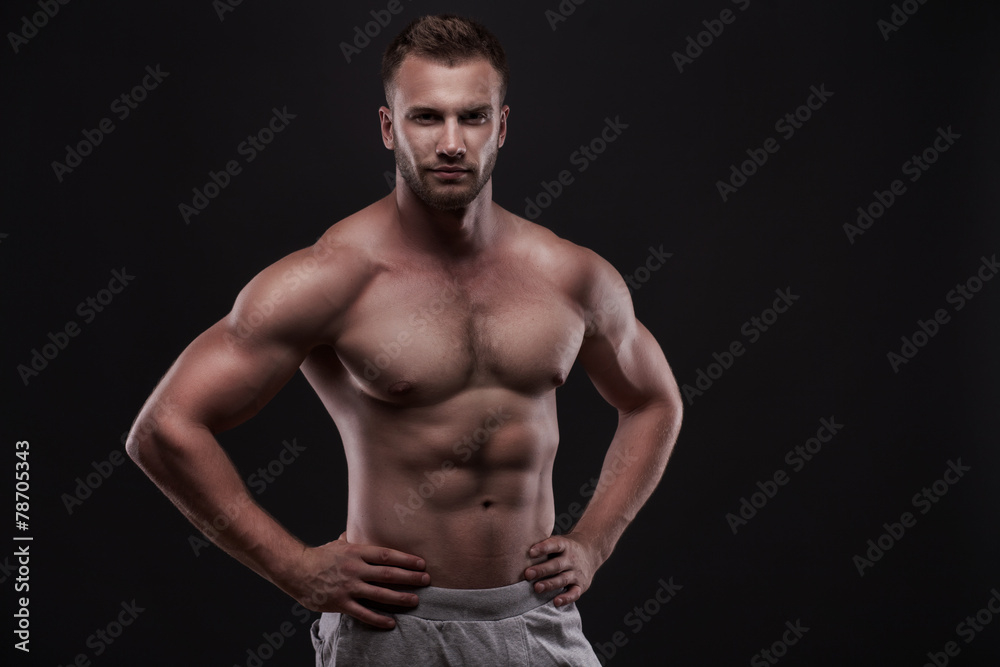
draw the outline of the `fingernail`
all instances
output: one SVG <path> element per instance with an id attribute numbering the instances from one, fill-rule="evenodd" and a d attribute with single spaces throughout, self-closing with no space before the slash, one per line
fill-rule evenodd
<path id="1" fill-rule="evenodd" d="M 428 574 L 424 574 L 421 578 L 421 582 L 424 586 L 425 585 L 429 584 L 430 578 Z"/>
<path id="2" fill-rule="evenodd" d="M 532 569 L 528 569 L 526 572 L 526 578 L 530 580 L 534 578 L 535 576 L 535 571 Z"/>

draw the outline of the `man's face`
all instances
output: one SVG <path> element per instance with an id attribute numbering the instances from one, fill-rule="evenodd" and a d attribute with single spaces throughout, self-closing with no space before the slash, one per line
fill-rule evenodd
<path id="1" fill-rule="evenodd" d="M 508 106 L 500 106 L 500 77 L 486 59 L 478 59 L 464 62 L 452 67 L 421 57 L 409 56 L 403 61 L 396 76 L 391 109 L 383 106 L 380 110 L 383 140 L 386 146 L 394 151 L 396 164 L 407 185 L 430 207 L 445 210 L 464 209 L 474 200 L 491 177 L 499 147 L 504 144 Z"/>

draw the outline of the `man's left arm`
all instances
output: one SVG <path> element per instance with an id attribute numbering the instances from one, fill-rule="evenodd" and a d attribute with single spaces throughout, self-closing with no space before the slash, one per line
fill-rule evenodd
<path id="1" fill-rule="evenodd" d="M 605 458 L 596 490 L 586 510 L 572 530 L 567 535 L 550 537 L 530 547 L 529 557 L 549 556 L 549 560 L 527 568 L 524 578 L 536 581 L 535 590 L 539 592 L 567 587 L 554 601 L 556 606 L 575 602 L 589 587 L 595 572 L 609 557 L 621 535 L 650 496 L 661 478 L 679 431 L 682 414 L 682 401 L 674 376 L 656 340 L 635 317 L 628 288 L 618 273 L 609 263 L 592 254 L 586 284 L 582 297 L 588 325 L 578 359 L 602 396 L 619 411 L 619 423 Z"/>

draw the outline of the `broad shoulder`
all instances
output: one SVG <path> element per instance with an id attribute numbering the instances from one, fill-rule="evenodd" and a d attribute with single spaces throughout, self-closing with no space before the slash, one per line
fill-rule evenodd
<path id="1" fill-rule="evenodd" d="M 545 227 L 511 214 L 517 229 L 516 246 L 521 254 L 543 271 L 570 296 L 589 311 L 599 302 L 611 298 L 628 298 L 628 289 L 620 275 L 613 265 L 593 250 L 561 237 Z"/>
<path id="2" fill-rule="evenodd" d="M 230 317 L 232 325 L 250 323 L 256 334 L 289 336 L 298 331 L 307 336 L 322 331 L 326 334 L 370 282 L 383 269 L 378 257 L 376 235 L 371 232 L 377 222 L 379 201 L 332 225 L 311 245 L 288 254 L 262 270 L 246 285 L 237 297 Z"/>

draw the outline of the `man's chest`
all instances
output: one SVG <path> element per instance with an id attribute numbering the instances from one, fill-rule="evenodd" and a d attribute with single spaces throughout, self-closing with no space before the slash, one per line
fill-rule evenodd
<path id="1" fill-rule="evenodd" d="M 374 281 L 351 308 L 336 346 L 337 355 L 351 374 L 372 394 L 388 398 L 408 396 L 430 400 L 450 395 L 470 386 L 498 386 L 528 394 L 547 392 L 565 381 L 583 338 L 584 322 L 580 310 L 560 288 L 532 270 L 508 269 L 468 278 L 446 279 L 413 273 L 389 273 Z"/>

